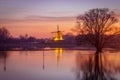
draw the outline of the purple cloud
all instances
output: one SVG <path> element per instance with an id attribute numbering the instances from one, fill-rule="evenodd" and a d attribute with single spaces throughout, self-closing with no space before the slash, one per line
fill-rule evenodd
<path id="1" fill-rule="evenodd" d="M 0 19 L 0 23 L 5 23 L 18 22 L 32 22 L 45 21 L 75 21 L 76 17 L 74 16 L 68 16 L 58 17 L 44 16 L 38 16 L 32 15 L 34 16 L 29 16 L 25 17 L 22 19 Z"/>

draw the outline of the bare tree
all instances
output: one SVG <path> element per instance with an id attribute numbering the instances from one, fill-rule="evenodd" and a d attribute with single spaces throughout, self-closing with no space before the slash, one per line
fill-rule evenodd
<path id="1" fill-rule="evenodd" d="M 10 33 L 9 32 L 6 28 L 2 27 L 1 29 L 0 27 L 0 41 L 4 41 L 8 38 L 10 37 Z"/>
<path id="2" fill-rule="evenodd" d="M 115 16 L 115 13 L 106 8 L 95 8 L 97 9 L 92 9 L 87 12 L 83 15 L 79 15 L 77 18 L 77 29 L 76 29 L 79 34 L 85 35 L 85 39 L 92 45 L 95 47 L 97 52 L 101 52 L 104 46 L 110 39 L 111 38 L 115 35 L 119 33 L 120 31 L 117 26 L 114 26 L 114 24 L 118 22 L 118 20 Z"/>
<path id="3" fill-rule="evenodd" d="M 5 45 L 10 37 L 10 33 L 9 32 L 6 28 L 2 27 L 1 29 L 0 27 L 0 50 L 4 50 L 6 48 Z"/>

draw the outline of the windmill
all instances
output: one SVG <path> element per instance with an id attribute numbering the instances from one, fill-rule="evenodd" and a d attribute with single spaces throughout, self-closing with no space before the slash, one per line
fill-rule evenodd
<path id="1" fill-rule="evenodd" d="M 57 25 L 57 31 L 51 33 L 56 33 L 56 35 L 54 39 L 54 41 L 57 41 L 64 40 L 62 36 L 62 32 L 63 32 L 65 31 L 60 31 L 59 29 L 59 25 Z"/>

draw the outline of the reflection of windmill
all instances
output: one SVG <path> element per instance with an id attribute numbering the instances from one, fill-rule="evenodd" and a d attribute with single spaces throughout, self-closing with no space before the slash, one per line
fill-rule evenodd
<path id="1" fill-rule="evenodd" d="M 59 65 L 59 63 L 62 57 L 63 49 L 61 48 L 55 48 L 55 52 L 57 59 L 57 65 Z"/>
<path id="2" fill-rule="evenodd" d="M 55 39 L 54 37 L 54 41 L 56 41 L 63 40 L 62 33 L 62 32 L 64 32 L 59 30 L 59 26 L 57 24 L 57 31 L 55 32 L 51 32 L 53 33 L 57 33 Z"/>

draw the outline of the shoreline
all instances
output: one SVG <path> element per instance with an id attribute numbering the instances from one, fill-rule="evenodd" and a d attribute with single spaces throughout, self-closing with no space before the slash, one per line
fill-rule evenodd
<path id="1" fill-rule="evenodd" d="M 61 47 L 53 47 L 55 48 L 51 47 L 47 47 L 45 48 L 30 49 L 12 49 L 4 50 L 0 50 L 1 51 L 49 51 L 58 49 L 69 50 L 87 50 L 92 51 L 97 50 L 93 47 L 70 47 L 72 48 L 68 47 L 69 48 Z M 110 48 L 103 48 L 103 52 L 104 50 L 109 51 L 120 51 L 118 49 Z"/>

